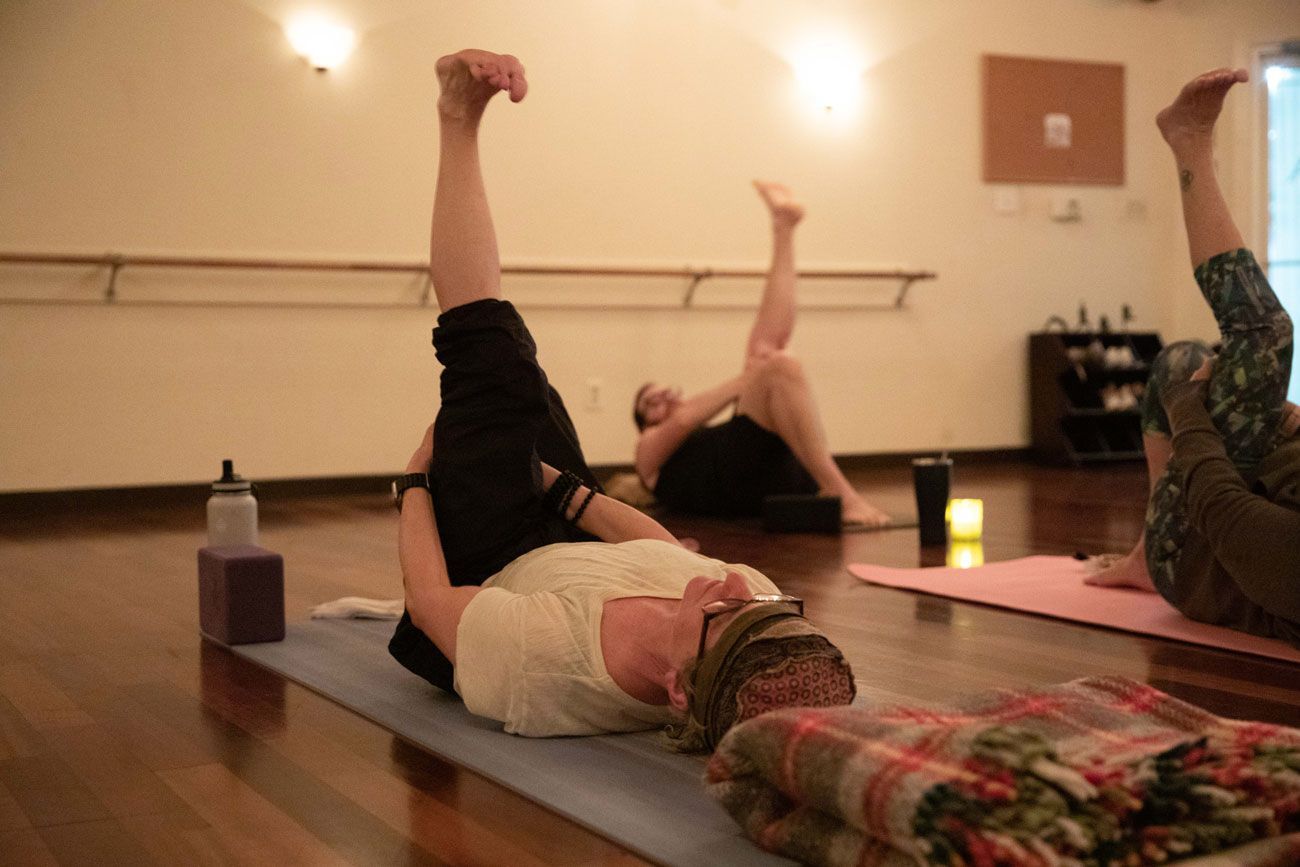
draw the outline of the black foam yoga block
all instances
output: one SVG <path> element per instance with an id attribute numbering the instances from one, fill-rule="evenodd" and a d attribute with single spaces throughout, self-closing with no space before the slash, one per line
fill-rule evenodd
<path id="1" fill-rule="evenodd" d="M 840 497 L 811 495 L 772 495 L 764 498 L 762 512 L 764 529 L 769 532 L 810 532 L 839 533 L 842 529 L 842 505 Z"/>

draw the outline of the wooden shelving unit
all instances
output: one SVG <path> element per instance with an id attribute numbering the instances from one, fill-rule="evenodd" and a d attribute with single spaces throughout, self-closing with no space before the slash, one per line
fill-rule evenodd
<path id="1" fill-rule="evenodd" d="M 1141 460 L 1143 456 L 1140 413 L 1137 407 L 1107 409 L 1103 395 L 1107 387 L 1144 388 L 1151 364 L 1163 345 L 1158 332 L 1097 333 L 1093 332 L 1043 332 L 1029 335 L 1030 401 L 1033 452 L 1043 462 L 1078 466 L 1111 461 Z M 1127 349 L 1126 360 L 1118 360 L 1116 349 Z"/>

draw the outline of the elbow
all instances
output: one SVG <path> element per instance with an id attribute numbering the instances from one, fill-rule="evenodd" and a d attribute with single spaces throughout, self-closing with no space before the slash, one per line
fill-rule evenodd
<path id="1" fill-rule="evenodd" d="M 417 574 L 408 568 L 403 568 L 403 575 L 405 608 L 412 624 L 427 636 L 431 636 L 437 607 L 427 589 L 429 585 L 428 580 Z"/>
<path id="2" fill-rule="evenodd" d="M 406 611 L 412 624 L 421 632 L 427 636 L 431 634 L 430 612 L 427 604 L 423 604 L 421 600 L 408 593 L 405 600 Z"/>

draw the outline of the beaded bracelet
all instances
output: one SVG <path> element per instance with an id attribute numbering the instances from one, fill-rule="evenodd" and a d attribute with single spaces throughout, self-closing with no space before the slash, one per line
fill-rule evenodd
<path id="1" fill-rule="evenodd" d="M 542 509 L 547 512 L 558 512 L 563 515 L 560 509 L 560 503 L 567 495 L 571 497 L 577 481 L 576 477 L 563 472 L 552 484 L 542 499 Z"/>
<path id="2" fill-rule="evenodd" d="M 570 485 L 558 509 L 559 516 L 564 519 L 575 495 L 582 485 L 581 480 L 575 475 L 566 473 L 570 478 Z"/>
<path id="3" fill-rule="evenodd" d="M 571 520 L 571 523 L 576 526 L 587 508 L 598 492 L 593 488 L 591 488 Z"/>

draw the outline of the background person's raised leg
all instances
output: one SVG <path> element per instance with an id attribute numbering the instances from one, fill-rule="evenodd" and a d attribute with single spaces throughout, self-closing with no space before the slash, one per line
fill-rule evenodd
<path id="1" fill-rule="evenodd" d="M 760 305 L 746 348 L 746 373 L 736 409 L 761 426 L 778 434 L 818 486 L 821 494 L 841 497 L 844 522 L 881 527 L 889 523 L 889 517 L 866 501 L 852 487 L 831 456 L 815 401 L 800 362 L 783 351 L 792 336 L 797 313 L 794 233 L 805 212 L 788 187 L 778 183 L 755 180 L 753 185 L 769 210 L 772 226 L 772 256 Z"/>
<path id="2" fill-rule="evenodd" d="M 804 214 L 804 208 L 795 199 L 789 188 L 777 183 L 755 180 L 754 185 L 769 211 L 772 223 L 772 253 L 762 298 L 746 347 L 746 359 L 759 358 L 786 347 L 792 334 L 796 318 L 796 291 L 797 277 L 793 239 L 795 229 Z"/>
<path id="3" fill-rule="evenodd" d="M 441 92 L 438 102 L 440 129 L 440 156 L 431 228 L 430 276 L 442 311 L 477 300 L 501 297 L 499 260 L 497 244 L 481 171 L 478 146 L 478 130 L 488 100 L 504 89 L 516 103 L 526 95 L 527 86 L 522 65 L 513 56 L 467 49 L 438 59 L 436 66 Z"/>

